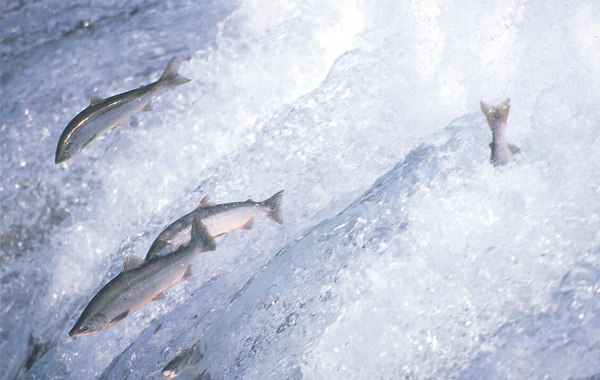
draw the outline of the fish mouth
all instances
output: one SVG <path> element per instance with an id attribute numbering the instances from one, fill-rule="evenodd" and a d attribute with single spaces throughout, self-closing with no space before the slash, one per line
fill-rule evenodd
<path id="1" fill-rule="evenodd" d="M 80 318 L 74 326 L 69 332 L 69 336 L 74 337 L 80 337 L 94 334 L 107 328 L 109 321 L 107 316 L 101 313 L 95 313 L 89 318 Z"/>
<path id="2" fill-rule="evenodd" d="M 55 158 L 55 164 L 58 164 L 65 161 L 69 159 L 79 151 L 75 149 L 74 148 L 73 142 L 66 142 L 60 141 L 56 151 Z"/>
<path id="3" fill-rule="evenodd" d="M 55 157 L 55 164 L 57 164 L 61 163 L 65 161 L 71 157 L 72 156 L 65 151 L 59 150 L 57 150 Z"/>
<path id="4" fill-rule="evenodd" d="M 81 327 L 73 327 L 73 329 L 69 332 L 69 336 L 76 338 L 79 337 L 91 335 L 97 332 L 90 329 L 85 329 Z"/>

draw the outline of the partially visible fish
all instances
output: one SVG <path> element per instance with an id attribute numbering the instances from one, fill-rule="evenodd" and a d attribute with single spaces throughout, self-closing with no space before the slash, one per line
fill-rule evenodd
<path id="1" fill-rule="evenodd" d="M 196 255 L 205 251 L 211 251 L 216 248 L 213 240 L 208 234 L 205 228 L 199 220 L 195 219 L 192 223 L 192 236 L 190 244 L 169 255 L 158 257 L 152 260 L 144 260 L 130 256 L 126 259 L 123 271 L 101 289 L 93 298 L 86 307 L 76 323 L 68 334 L 73 337 L 79 337 L 93 334 L 110 327 L 150 302 L 164 299 L 164 292 L 178 282 L 185 280 L 191 276 L 191 264 Z"/>
<path id="2" fill-rule="evenodd" d="M 256 202 L 250 199 L 244 202 L 239 202 L 214 205 L 209 201 L 208 197 L 204 197 L 198 207 L 193 211 L 174 222 L 163 230 L 153 243 L 146 256 L 146 260 L 171 253 L 180 247 L 189 244 L 192 220 L 198 218 L 206 228 L 212 239 L 237 229 L 251 229 L 254 217 L 261 215 L 265 216 L 280 224 L 284 223 L 280 213 L 281 198 L 283 193 L 283 189 L 266 200 L 261 202 Z"/>
<path id="3" fill-rule="evenodd" d="M 195 345 L 190 348 L 185 350 L 168 363 L 161 371 L 165 379 L 173 379 L 181 376 L 182 377 L 192 378 L 200 380 L 204 379 L 208 380 L 211 378 L 205 369 L 200 373 L 200 367 L 193 364 L 201 361 L 202 355 L 197 345 Z"/>
<path id="4" fill-rule="evenodd" d="M 512 156 L 521 150 L 516 146 L 511 144 L 507 144 L 505 138 L 506 122 L 510 106 L 510 99 L 508 98 L 496 107 L 491 106 L 481 101 L 481 108 L 486 118 L 493 135 L 492 143 L 490 143 L 491 153 L 491 163 L 496 166 L 508 164 L 512 160 Z"/>
<path id="5" fill-rule="evenodd" d="M 126 122 L 129 117 L 138 112 L 152 110 L 151 100 L 158 93 L 162 91 L 188 83 L 191 81 L 177 74 L 176 58 L 173 58 L 170 62 L 160 78 L 155 82 L 127 92 L 104 99 L 93 95 L 89 106 L 77 115 L 67 126 L 60 137 L 57 148 L 55 158 L 55 164 L 63 162 L 78 153 L 92 141 L 115 126 Z"/>

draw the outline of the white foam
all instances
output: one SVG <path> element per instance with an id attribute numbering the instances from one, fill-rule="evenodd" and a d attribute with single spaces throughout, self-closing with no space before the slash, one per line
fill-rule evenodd
<path id="1" fill-rule="evenodd" d="M 92 9 L 71 1 L 69 8 L 46 1 L 10 8 L 2 20 L 2 110 L 0 116 L 0 262 L 0 364 L 7 377 L 120 378 L 159 378 L 162 367 L 197 341 L 214 377 L 302 378 L 543 378 L 583 377 L 600 372 L 592 345 L 597 334 L 600 161 L 599 67 L 597 5 L 594 1 L 540 6 L 517 0 L 495 5 L 477 1 L 411 2 L 362 2 L 278 1 L 270 3 L 248 0 L 235 5 L 212 2 L 107 3 Z M 142 256 L 164 226 L 194 208 L 205 194 L 218 203 L 267 197 L 284 188 L 282 227 L 260 218 L 252 231 L 236 231 L 217 240 L 218 250 L 197 258 L 191 279 L 170 289 L 164 302 L 154 302 L 101 334 L 74 340 L 66 335 L 86 303 L 100 287 L 119 272 L 128 253 Z M 172 55 L 181 58 L 179 73 L 193 82 L 156 96 L 153 112 L 136 115 L 131 131 L 114 130 L 62 165 L 52 163 L 58 137 L 69 120 L 88 104 L 90 95 L 110 96 L 156 80 Z M 515 163 L 499 169 L 489 165 L 489 132 L 478 107 L 480 99 L 490 103 L 511 96 L 507 138 L 523 150 Z M 410 158 L 428 154 L 432 162 L 414 170 Z M 456 133 L 438 132 L 455 118 Z M 424 140 L 434 143 L 433 151 L 417 148 Z M 302 236 L 326 219 L 316 235 Z M 382 188 L 360 198 L 374 182 Z M 262 269 L 284 246 L 286 253 Z M 556 343 L 563 332 L 570 337 L 562 345 Z"/>

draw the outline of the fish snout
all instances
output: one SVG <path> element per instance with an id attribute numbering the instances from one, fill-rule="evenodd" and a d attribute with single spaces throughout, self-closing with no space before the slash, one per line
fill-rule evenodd
<path id="1" fill-rule="evenodd" d="M 69 333 L 69 336 L 76 338 L 76 337 L 80 337 L 93 334 L 94 332 L 89 332 L 89 327 L 85 326 L 74 326 Z"/>
<path id="2" fill-rule="evenodd" d="M 80 318 L 75 325 L 69 332 L 69 336 L 74 337 L 80 337 L 94 334 L 108 327 L 109 323 L 109 319 L 104 314 L 98 313 L 88 318 Z"/>
<path id="3" fill-rule="evenodd" d="M 71 157 L 63 152 L 61 152 L 57 151 L 55 157 L 55 164 L 57 164 L 61 163 L 66 160 Z"/>
<path id="4" fill-rule="evenodd" d="M 74 155 L 76 154 L 78 150 L 72 143 L 68 142 L 69 143 L 60 143 L 57 148 L 57 150 L 55 156 L 55 164 L 58 164 L 63 162 L 69 159 Z"/>

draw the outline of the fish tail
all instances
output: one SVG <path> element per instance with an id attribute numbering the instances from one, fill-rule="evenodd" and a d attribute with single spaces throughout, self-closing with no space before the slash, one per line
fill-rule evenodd
<path id="1" fill-rule="evenodd" d="M 173 88 L 187 83 L 191 81 L 191 80 L 181 76 L 177 72 L 177 58 L 173 57 L 169 63 L 167 67 L 161 76 L 159 81 L 165 83 L 168 88 Z"/>
<path id="2" fill-rule="evenodd" d="M 510 98 L 507 99 L 498 105 L 499 106 L 494 107 L 481 101 L 480 103 L 482 111 L 485 116 L 489 126 L 493 130 L 500 128 L 506 125 L 507 117 L 509 112 L 510 106 Z"/>
<path id="3" fill-rule="evenodd" d="M 191 240 L 190 244 L 194 244 L 201 248 L 203 252 L 209 251 L 213 251 L 217 248 L 214 240 L 208 231 L 206 227 L 198 217 L 194 217 L 192 223 L 192 227 Z"/>
<path id="4" fill-rule="evenodd" d="M 281 214 L 281 205 L 283 190 L 281 190 L 266 200 L 260 203 L 261 205 L 269 209 L 269 214 L 266 216 L 280 224 L 283 224 L 283 220 Z"/>

